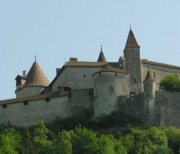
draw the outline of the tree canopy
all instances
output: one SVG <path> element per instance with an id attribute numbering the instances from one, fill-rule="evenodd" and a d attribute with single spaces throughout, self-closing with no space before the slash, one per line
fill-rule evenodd
<path id="1" fill-rule="evenodd" d="M 168 91 L 173 91 L 180 92 L 180 77 L 179 79 L 178 75 L 174 74 L 172 75 L 168 75 L 162 78 L 160 82 L 160 89 L 162 89 Z"/>

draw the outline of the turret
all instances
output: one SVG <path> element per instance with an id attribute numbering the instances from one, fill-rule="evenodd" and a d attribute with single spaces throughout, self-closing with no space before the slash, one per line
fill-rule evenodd
<path id="1" fill-rule="evenodd" d="M 29 71 L 26 77 L 25 74 L 23 76 L 19 76 L 19 74 L 16 78 L 16 84 L 17 88 L 15 92 L 17 98 L 22 97 L 37 95 L 39 95 L 41 92 L 41 90 L 49 85 L 49 82 L 47 78 L 43 72 L 36 60 L 35 61 Z"/>
<path id="2" fill-rule="evenodd" d="M 101 45 L 101 49 L 97 62 L 107 62 L 103 52 L 102 50 L 102 46 Z"/>
<path id="3" fill-rule="evenodd" d="M 130 78 L 130 89 L 132 93 L 142 91 L 142 83 L 141 68 L 140 51 L 140 47 L 137 42 L 132 30 L 131 31 L 131 27 L 130 29 L 126 44 L 124 51 L 124 56 L 126 60 L 126 70 L 128 71 Z"/>
<path id="4" fill-rule="evenodd" d="M 146 77 L 144 81 L 144 93 L 146 98 L 151 98 L 155 97 L 155 92 L 156 88 L 154 74 L 153 76 L 152 72 L 149 71 L 149 68 L 146 76 Z"/>

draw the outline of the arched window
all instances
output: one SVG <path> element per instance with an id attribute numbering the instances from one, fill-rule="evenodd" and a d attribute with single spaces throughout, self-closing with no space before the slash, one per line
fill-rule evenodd
<path id="1" fill-rule="evenodd" d="M 111 86 L 109 86 L 109 92 L 114 92 L 114 88 L 111 84 Z"/>

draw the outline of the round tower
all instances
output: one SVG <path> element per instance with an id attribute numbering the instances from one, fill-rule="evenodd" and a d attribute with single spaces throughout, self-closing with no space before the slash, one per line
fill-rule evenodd
<path id="1" fill-rule="evenodd" d="M 37 95 L 39 95 L 41 92 L 41 90 L 49 85 L 49 82 L 47 78 L 43 72 L 41 68 L 37 62 L 36 63 L 36 59 L 29 71 L 26 77 L 26 80 L 24 84 L 21 88 L 16 89 L 15 93 L 17 98 L 22 97 Z"/>
<path id="2" fill-rule="evenodd" d="M 99 71 L 93 74 L 94 78 L 94 93 L 96 100 L 95 98 L 94 105 L 94 114 L 98 116 L 101 115 L 107 115 L 114 111 L 118 110 L 117 102 L 118 98 L 118 96 L 125 96 L 129 95 L 129 77 L 128 73 L 124 70 L 119 68 L 113 67 L 109 65 L 107 65 Z"/>
<path id="3" fill-rule="evenodd" d="M 149 68 L 146 76 L 146 77 L 144 81 L 144 93 L 146 98 L 150 98 L 155 97 L 155 92 L 156 88 L 154 74 L 153 76 L 152 72 L 149 71 Z"/>

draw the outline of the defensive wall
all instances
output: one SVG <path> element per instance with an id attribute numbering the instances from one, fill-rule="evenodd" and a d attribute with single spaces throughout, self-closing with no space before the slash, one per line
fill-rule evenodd
<path id="1" fill-rule="evenodd" d="M 144 93 L 142 93 L 135 95 L 127 97 L 119 97 L 118 99 L 118 103 L 119 109 L 120 111 L 128 116 L 136 118 L 140 120 L 143 126 L 169 126 L 180 127 L 180 93 L 178 92 L 156 91 L 156 96 L 154 99 L 153 97 L 149 98 L 144 97 Z"/>
<path id="2" fill-rule="evenodd" d="M 56 93 L 55 96 L 48 95 L 44 95 L 39 98 L 39 96 L 33 96 L 35 100 L 30 100 L 21 98 L 21 100 L 16 100 L 19 102 L 14 102 L 14 100 L 0 101 L 0 123 L 11 123 L 12 125 L 19 126 L 24 126 L 24 127 L 33 125 L 34 124 L 38 121 L 42 120 L 46 123 L 52 122 L 53 121 L 57 118 L 59 117 L 64 118 L 72 116 L 81 116 L 87 114 L 89 114 L 93 112 L 93 100 L 92 96 L 91 89 L 83 89 L 85 90 L 80 90 L 63 93 L 60 94 Z"/>

